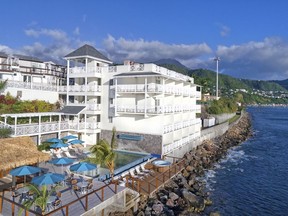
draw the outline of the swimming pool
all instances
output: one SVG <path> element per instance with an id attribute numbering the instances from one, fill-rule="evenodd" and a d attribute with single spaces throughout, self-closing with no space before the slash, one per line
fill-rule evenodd
<path id="1" fill-rule="evenodd" d="M 116 154 L 115 165 L 114 175 L 116 175 L 128 170 L 133 167 L 146 161 L 153 157 L 149 154 L 145 153 L 133 152 L 119 150 L 115 150 Z M 98 177 L 103 180 L 103 179 L 107 179 L 110 178 L 109 171 L 105 165 L 101 163 L 101 167 L 99 167 L 95 170 L 85 172 L 82 174 L 93 177 Z M 89 158 L 89 154 L 88 152 L 88 156 Z"/>

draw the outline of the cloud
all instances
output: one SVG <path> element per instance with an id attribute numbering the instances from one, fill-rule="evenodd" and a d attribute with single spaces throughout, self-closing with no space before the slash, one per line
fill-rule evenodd
<path id="1" fill-rule="evenodd" d="M 266 38 L 262 41 L 251 41 L 244 44 L 239 45 L 225 46 L 224 45 L 218 46 L 216 53 L 221 59 L 220 65 L 225 73 L 229 74 L 236 77 L 243 78 L 256 79 L 263 80 L 286 79 L 288 78 L 288 46 L 287 42 L 278 37 L 269 37 L 271 38 Z"/>
<path id="2" fill-rule="evenodd" d="M 0 52 L 3 52 L 7 54 L 13 54 L 14 50 L 13 52 L 13 49 L 5 45 L 1 45 L 0 43 Z"/>
<path id="3" fill-rule="evenodd" d="M 33 36 L 31 37 L 39 38 L 41 36 L 47 36 L 53 38 L 51 39 L 60 40 L 66 40 L 67 38 L 67 36 L 65 32 L 61 30 L 55 29 L 42 29 L 38 30 L 32 29 L 28 29 L 24 31 L 27 36 Z"/>
<path id="4" fill-rule="evenodd" d="M 230 32 L 230 28 L 224 25 L 221 25 L 220 35 L 223 37 L 224 37 L 228 36 Z"/>
<path id="5" fill-rule="evenodd" d="M 78 27 L 76 27 L 73 32 L 74 35 L 80 35 L 80 28 Z"/>
<path id="6" fill-rule="evenodd" d="M 143 39 L 133 40 L 129 40 L 122 37 L 117 39 L 110 35 L 108 35 L 104 42 L 104 47 L 110 59 L 111 59 L 115 62 L 122 62 L 127 59 L 135 61 L 144 62 L 149 62 L 161 59 L 170 58 L 177 59 L 178 61 L 182 61 L 188 64 L 188 66 L 194 66 L 198 62 L 197 59 L 208 54 L 212 52 L 211 48 L 205 43 L 197 44 L 166 44 L 162 42 L 156 41 L 146 41 Z"/>

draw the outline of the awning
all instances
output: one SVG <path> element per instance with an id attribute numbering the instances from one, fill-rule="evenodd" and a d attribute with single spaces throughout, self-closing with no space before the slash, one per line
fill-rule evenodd
<path id="1" fill-rule="evenodd" d="M 61 110 L 59 111 L 65 115 L 77 115 L 81 113 L 86 107 L 87 106 L 66 106 Z"/>

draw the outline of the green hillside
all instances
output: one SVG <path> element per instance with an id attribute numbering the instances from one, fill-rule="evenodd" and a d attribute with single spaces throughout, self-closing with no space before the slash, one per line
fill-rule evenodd
<path id="1" fill-rule="evenodd" d="M 234 78 L 228 75 L 222 74 L 218 74 L 219 94 L 220 97 L 233 97 L 238 91 L 243 97 L 244 103 L 249 104 L 288 104 L 288 80 L 278 81 L 266 81 L 254 80 L 242 79 Z M 209 70 L 203 69 L 199 69 L 191 70 L 180 64 L 182 63 L 173 64 L 163 61 L 159 65 L 186 75 L 193 77 L 195 83 L 202 86 L 202 93 L 210 93 L 211 95 L 215 95 L 216 76 L 216 72 Z"/>

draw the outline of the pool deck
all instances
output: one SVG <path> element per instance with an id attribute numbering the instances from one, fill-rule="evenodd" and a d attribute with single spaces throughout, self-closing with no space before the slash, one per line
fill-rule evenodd
<path id="1" fill-rule="evenodd" d="M 75 192 L 72 188 L 67 186 L 63 186 L 57 190 L 61 192 L 62 196 L 60 197 L 62 204 L 59 209 L 50 209 L 50 211 L 46 211 L 45 215 L 61 216 L 68 215 L 78 216 L 83 214 L 94 207 L 99 205 L 103 202 L 117 195 L 117 194 L 125 189 L 125 187 L 117 186 L 113 184 L 107 185 L 103 182 L 93 180 L 93 189 L 87 194 L 83 194 L 80 192 Z M 19 210 L 20 208 L 16 205 L 22 203 L 21 196 L 15 198 L 14 201 L 15 203 L 11 202 L 12 200 L 12 195 L 10 191 L 5 191 L 4 194 L 5 199 L 2 200 L 2 211 L 0 214 L 3 214 L 4 216 L 13 215 L 18 215 Z M 29 215 L 37 215 L 34 213 L 30 213 L 29 211 Z M 35 206 L 30 210 L 35 211 Z M 20 215 L 25 215 L 25 211 Z"/>

